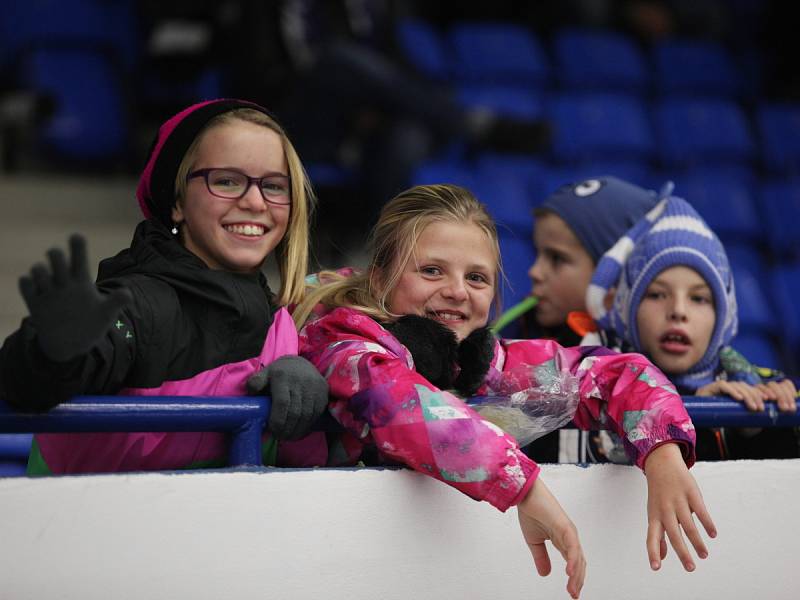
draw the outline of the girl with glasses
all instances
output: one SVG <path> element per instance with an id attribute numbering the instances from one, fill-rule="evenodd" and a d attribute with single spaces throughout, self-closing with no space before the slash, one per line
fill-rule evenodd
<path id="1" fill-rule="evenodd" d="M 145 218 L 136 229 L 131 247 L 100 263 L 96 285 L 89 277 L 84 240 L 73 235 L 69 260 L 59 249 L 48 251 L 50 266 L 38 265 L 19 281 L 30 315 L 0 349 L 0 398 L 20 410 L 46 410 L 78 394 L 169 395 L 241 395 L 250 391 L 272 394 L 273 407 L 264 449 L 265 462 L 298 466 L 325 463 L 324 434 L 316 434 L 299 445 L 287 440 L 303 436 L 327 405 L 327 385 L 314 368 L 296 355 L 297 334 L 291 319 L 281 306 L 301 300 L 307 267 L 308 225 L 313 196 L 302 165 L 285 132 L 265 108 L 249 102 L 229 99 L 204 102 L 188 107 L 161 125 L 135 193 Z M 169 433 L 37 435 L 29 464 L 30 473 L 58 473 L 161 469 L 224 464 L 225 446 L 222 434 Z M 275 253 L 281 280 L 278 292 L 272 292 L 260 268 L 270 253 Z"/>

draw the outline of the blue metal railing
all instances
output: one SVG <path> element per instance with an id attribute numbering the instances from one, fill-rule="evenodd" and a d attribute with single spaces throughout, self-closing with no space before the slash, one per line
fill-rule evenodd
<path id="1" fill-rule="evenodd" d="M 213 431 L 228 432 L 232 435 L 228 462 L 232 466 L 261 465 L 261 434 L 269 415 L 270 399 L 263 397 L 166 397 L 116 396 L 80 396 L 58 406 L 46 413 L 18 413 L 0 402 L 0 434 L 100 432 L 109 431 L 132 432 L 155 431 Z M 800 426 L 800 413 L 779 413 L 774 402 L 766 402 L 766 411 L 757 413 L 748 411 L 742 404 L 727 397 L 703 397 L 685 396 L 684 403 L 695 425 L 699 427 L 721 426 L 744 427 L 783 427 Z M 0 462 L 4 457 L 19 459 L 20 438 L 0 435 Z M 319 429 L 330 430 L 338 427 L 328 418 L 320 421 Z"/>
<path id="2" fill-rule="evenodd" d="M 728 397 L 709 397 L 683 396 L 684 404 L 696 427 L 789 427 L 800 426 L 800 412 L 790 413 L 783 413 L 778 411 L 776 403 L 771 401 L 765 402 L 765 410 L 761 412 L 750 412 L 743 404 Z"/>
<path id="3" fill-rule="evenodd" d="M 231 433 L 229 460 L 230 466 L 261 465 L 261 435 L 269 415 L 270 399 L 256 396 L 233 397 L 105 396 L 80 396 L 57 406 L 46 413 L 18 413 L 0 402 L 0 433 L 44 433 L 109 432 L 217 431 Z"/>

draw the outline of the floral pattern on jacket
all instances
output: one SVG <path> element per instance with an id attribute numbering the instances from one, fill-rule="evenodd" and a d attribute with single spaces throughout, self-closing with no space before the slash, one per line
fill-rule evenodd
<path id="1" fill-rule="evenodd" d="M 521 451 L 515 439 L 481 417 L 454 394 L 436 388 L 414 370 L 412 357 L 406 348 L 376 321 L 359 311 L 342 306 L 306 324 L 300 333 L 300 354 L 312 362 L 329 381 L 331 413 L 357 442 L 356 448 L 373 443 L 382 454 L 447 483 L 476 500 L 485 500 L 502 511 L 522 501 L 538 475 L 539 467 Z M 479 394 L 496 389 L 531 385 L 515 366 L 526 365 L 568 371 L 579 378 L 580 403 L 575 420 L 580 427 L 597 428 L 599 422 L 623 435 L 641 467 L 649 451 L 664 441 L 681 441 L 688 464 L 694 463 L 694 429 L 680 398 L 664 376 L 641 355 L 621 355 L 602 348 L 563 348 L 554 342 L 541 340 L 499 341 L 496 345 L 492 365 Z M 520 381 L 508 381 L 512 375 Z"/>

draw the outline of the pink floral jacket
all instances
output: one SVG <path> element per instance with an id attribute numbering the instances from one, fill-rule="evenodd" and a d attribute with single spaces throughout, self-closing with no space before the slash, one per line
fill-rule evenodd
<path id="1" fill-rule="evenodd" d="M 502 511 L 522 501 L 538 474 L 540 468 L 521 451 L 515 439 L 481 417 L 456 396 L 433 386 L 414 370 L 413 360 L 408 350 L 376 321 L 355 309 L 338 308 L 308 323 L 300 332 L 300 354 L 312 362 L 326 377 L 330 387 L 330 411 L 351 436 L 342 443 L 347 458 L 339 461 L 354 463 L 365 444 L 374 444 L 383 455 L 451 485 L 474 499 L 485 500 Z M 680 443 L 687 465 L 694 464 L 695 430 L 678 394 L 665 376 L 640 354 L 620 354 L 601 347 L 565 348 L 550 340 L 498 340 L 491 368 L 478 395 L 497 389 L 525 389 L 529 385 L 518 366 L 531 365 L 537 380 L 566 371 L 578 378 L 580 400 L 574 422 L 583 429 L 609 428 L 623 438 L 630 457 L 642 468 L 648 453 L 660 444 L 671 441 Z"/>

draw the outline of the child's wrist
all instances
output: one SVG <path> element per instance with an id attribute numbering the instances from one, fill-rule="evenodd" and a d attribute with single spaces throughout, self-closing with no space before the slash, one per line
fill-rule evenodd
<path id="1" fill-rule="evenodd" d="M 651 449 L 645 458 L 643 465 L 643 470 L 647 473 L 649 467 L 657 467 L 662 464 L 677 461 L 684 463 L 683 456 L 679 443 L 676 441 L 666 441 Z"/>

